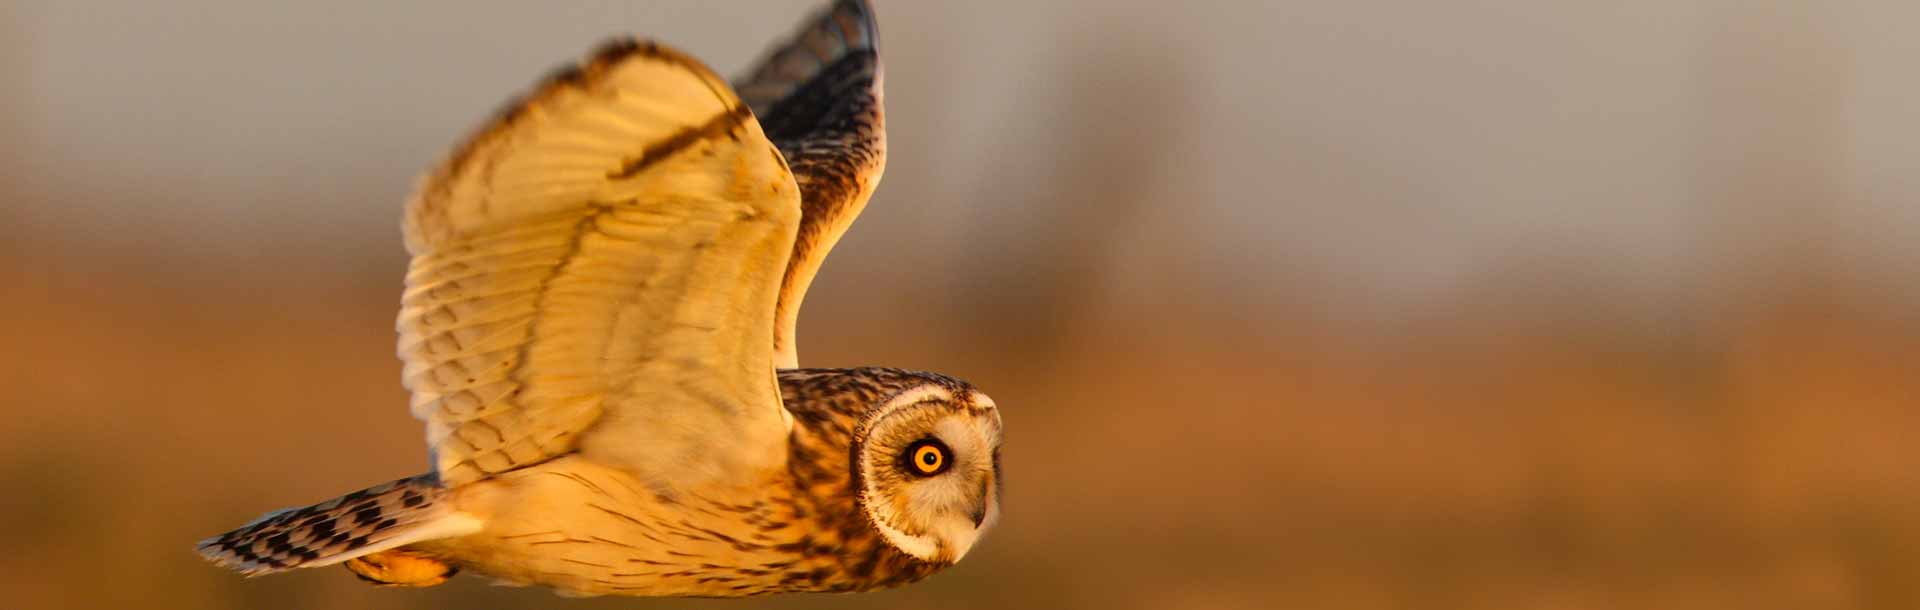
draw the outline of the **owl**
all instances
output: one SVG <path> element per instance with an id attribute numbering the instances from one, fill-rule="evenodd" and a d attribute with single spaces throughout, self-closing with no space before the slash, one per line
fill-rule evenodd
<path id="1" fill-rule="evenodd" d="M 885 154 L 882 83 L 873 12 L 864 1 L 840 0 L 816 16 L 733 87 L 688 55 L 652 42 L 616 41 L 549 78 L 478 131 L 422 180 L 405 208 L 404 235 L 411 259 L 396 328 L 411 412 L 425 422 L 432 470 L 304 507 L 277 511 L 197 545 L 205 559 L 252 576 L 342 563 L 362 578 L 388 585 L 433 586 L 461 569 L 507 583 L 545 586 L 567 595 L 742 596 L 786 592 L 859 591 L 914 582 L 959 561 L 995 522 L 999 511 L 1001 423 L 995 402 L 966 383 L 944 375 L 886 368 L 796 369 L 795 322 L 801 302 L 823 259 L 864 206 L 881 176 Z"/>

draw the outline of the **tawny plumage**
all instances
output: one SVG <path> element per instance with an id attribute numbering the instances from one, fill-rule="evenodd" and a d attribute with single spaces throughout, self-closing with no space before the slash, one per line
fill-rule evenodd
<path id="1" fill-rule="evenodd" d="M 413 413 L 425 421 L 434 471 L 307 507 L 274 513 L 199 545 L 208 560 L 253 575 L 343 562 L 364 578 L 387 584 L 434 585 L 461 569 L 510 583 L 543 585 L 568 594 L 737 596 L 790 591 L 852 591 L 911 582 L 959 560 L 998 516 L 1000 421 L 995 403 L 963 382 L 936 374 L 887 369 L 796 369 L 795 319 L 809 281 L 877 186 L 885 156 L 880 67 L 871 9 L 862 1 L 842 0 L 813 19 L 739 84 L 740 94 L 697 61 L 652 42 L 616 42 L 554 76 L 485 127 L 425 178 L 405 209 L 405 242 L 413 256 L 398 322 L 400 355 Z"/>

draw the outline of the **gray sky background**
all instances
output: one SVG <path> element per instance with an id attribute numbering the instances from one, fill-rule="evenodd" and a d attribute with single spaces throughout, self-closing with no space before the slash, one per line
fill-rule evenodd
<path id="1" fill-rule="evenodd" d="M 1740 286 L 1804 264 L 1913 298 L 1920 257 L 1920 80 L 1913 77 L 1920 4 L 1909 2 L 1675 1 L 1563 2 L 1085 2 L 881 2 L 892 147 L 886 184 L 822 280 L 816 299 L 853 313 L 891 305 L 861 300 L 849 287 L 936 273 L 946 294 L 1014 285 L 994 298 L 1015 299 L 1067 279 L 1123 309 L 1182 299 L 1249 311 L 1285 303 L 1365 319 L 1401 317 L 1506 284 L 1549 278 L 1646 316 L 1714 309 Z M 725 73 L 737 73 L 814 4 L 810 2 L 199 2 L 10 2 L 0 9 L 0 79 L 4 79 L 1 233 L 18 253 L 57 266 L 73 261 L 180 260 L 204 270 L 259 270 L 287 258 L 381 269 L 399 278 L 398 208 L 414 176 L 512 94 L 610 34 L 633 31 L 680 45 Z"/>

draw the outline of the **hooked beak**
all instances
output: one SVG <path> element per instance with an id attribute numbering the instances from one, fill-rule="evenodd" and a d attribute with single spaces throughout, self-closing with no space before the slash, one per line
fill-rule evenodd
<path id="1" fill-rule="evenodd" d="M 982 482 L 978 503 L 969 514 L 971 520 L 977 529 L 983 525 L 988 513 L 988 508 L 991 504 L 993 499 L 991 495 L 994 490 L 993 480 L 989 479 Z"/>

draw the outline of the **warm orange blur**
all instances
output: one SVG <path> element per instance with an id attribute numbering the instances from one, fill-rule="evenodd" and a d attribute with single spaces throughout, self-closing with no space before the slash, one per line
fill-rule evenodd
<path id="1" fill-rule="evenodd" d="M 12 608 L 1501 608 L 1920 608 L 1920 232 L 1920 80 L 1910 76 L 1920 4 L 1634 0 L 1573 8 L 1514 3 L 1075 2 L 881 3 L 892 141 L 888 180 L 815 284 L 802 323 L 804 363 L 921 367 L 969 379 L 995 397 L 1008 419 L 1004 521 L 957 569 L 889 593 L 731 602 L 563 598 L 466 579 L 422 591 L 372 589 L 336 568 L 245 581 L 198 561 L 191 543 L 277 507 L 304 504 L 426 468 L 421 428 L 406 414 L 391 330 L 404 261 L 395 220 L 410 177 L 516 87 L 607 33 L 654 32 L 732 72 L 809 6 L 634 1 L 559 10 L 549 4 L 200 2 L 115 6 L 29 2 L 0 5 L 0 118 L 0 388 L 0 606 Z"/>

